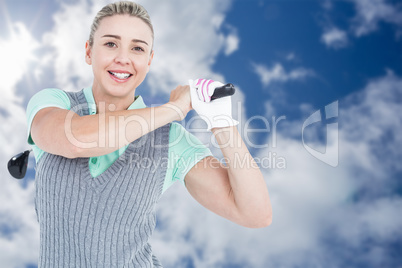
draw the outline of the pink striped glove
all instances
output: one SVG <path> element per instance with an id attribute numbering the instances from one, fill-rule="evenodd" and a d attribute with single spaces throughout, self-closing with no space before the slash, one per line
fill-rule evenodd
<path id="1" fill-rule="evenodd" d="M 229 96 L 217 99 L 211 102 L 211 98 L 216 88 L 225 85 L 220 82 L 211 80 L 203 79 L 198 79 L 194 80 L 189 80 L 192 107 L 198 114 L 207 124 L 208 131 L 214 128 L 219 128 L 223 127 L 234 126 L 238 124 L 238 122 L 232 118 L 231 105 L 231 96 Z"/>

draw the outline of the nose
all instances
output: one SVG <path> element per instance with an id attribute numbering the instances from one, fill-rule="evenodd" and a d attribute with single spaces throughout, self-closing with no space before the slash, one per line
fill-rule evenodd
<path id="1" fill-rule="evenodd" d="M 115 59 L 115 62 L 118 63 L 119 63 L 124 65 L 129 64 L 130 60 L 129 55 L 129 53 L 123 49 L 119 49 L 117 52 Z"/>

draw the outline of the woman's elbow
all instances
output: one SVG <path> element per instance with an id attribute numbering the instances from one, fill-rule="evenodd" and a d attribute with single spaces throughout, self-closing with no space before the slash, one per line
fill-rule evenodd
<path id="1" fill-rule="evenodd" d="M 242 224 L 244 227 L 256 229 L 261 228 L 267 227 L 272 224 L 272 212 L 268 212 L 264 213 L 260 213 L 259 215 L 252 217 L 247 218 L 249 219 L 244 220 Z"/>
<path id="2" fill-rule="evenodd" d="M 259 228 L 267 227 L 271 225 L 272 223 L 272 213 L 270 213 L 261 223 L 261 227 Z"/>
<path id="3" fill-rule="evenodd" d="M 267 227 L 272 224 L 272 215 L 268 215 L 264 217 L 263 217 L 260 219 L 253 222 L 249 228 L 263 228 Z"/>
<path id="4" fill-rule="evenodd" d="M 270 203 L 269 202 L 266 206 L 262 207 L 258 213 L 255 217 L 255 223 L 253 227 L 250 228 L 263 228 L 268 226 L 272 224 L 272 208 Z"/>

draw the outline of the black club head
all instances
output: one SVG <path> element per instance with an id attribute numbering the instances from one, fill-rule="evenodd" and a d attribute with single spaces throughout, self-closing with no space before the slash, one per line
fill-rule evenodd
<path id="1" fill-rule="evenodd" d="M 14 178 L 21 179 L 25 176 L 27 169 L 29 154 L 31 150 L 27 150 L 24 152 L 16 155 L 9 160 L 8 165 L 8 169 L 10 173 Z"/>

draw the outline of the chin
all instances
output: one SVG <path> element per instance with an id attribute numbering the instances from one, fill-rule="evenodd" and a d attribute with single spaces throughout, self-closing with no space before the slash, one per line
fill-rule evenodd
<path id="1" fill-rule="evenodd" d="M 113 88 L 115 89 L 108 90 L 107 93 L 111 96 L 115 97 L 119 97 L 123 98 L 128 96 L 132 94 L 134 94 L 135 89 L 127 90 L 122 90 L 121 88 L 119 89 Z"/>

